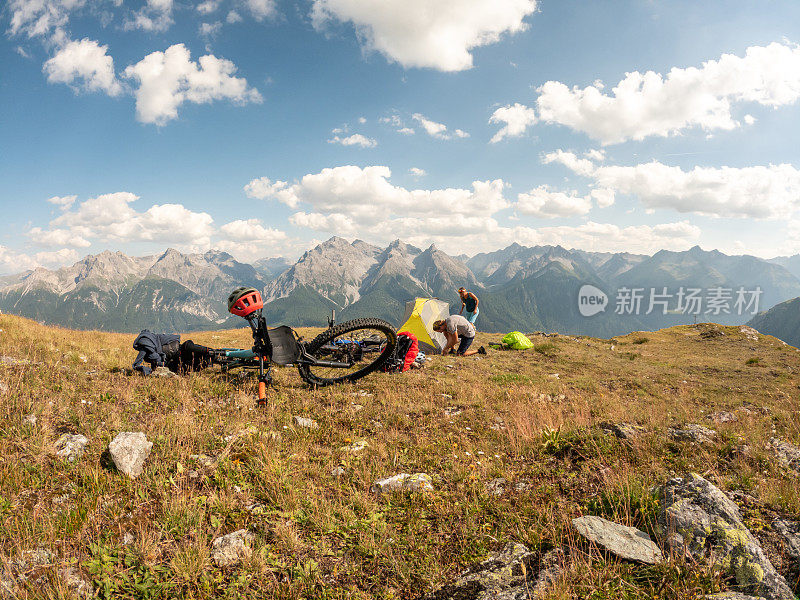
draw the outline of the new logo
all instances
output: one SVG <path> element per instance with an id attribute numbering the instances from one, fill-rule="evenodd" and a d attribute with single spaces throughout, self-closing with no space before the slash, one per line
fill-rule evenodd
<path id="1" fill-rule="evenodd" d="M 592 285 L 585 284 L 579 289 L 578 300 L 578 306 L 580 314 L 585 317 L 590 317 L 604 311 L 608 304 L 608 296 L 600 289 Z"/>

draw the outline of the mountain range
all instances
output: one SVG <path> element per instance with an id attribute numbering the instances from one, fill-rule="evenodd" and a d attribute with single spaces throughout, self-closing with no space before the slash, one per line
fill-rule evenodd
<path id="1" fill-rule="evenodd" d="M 606 253 L 569 250 L 559 246 L 524 246 L 514 243 L 504 249 L 472 256 L 450 256 L 433 245 L 423 250 L 398 239 L 383 248 L 358 240 L 351 242 L 335 236 L 303 254 L 295 263 L 278 257 L 246 264 L 221 251 L 185 255 L 171 248 L 159 256 L 132 257 L 113 251 L 89 256 L 71 266 L 53 271 L 41 268 L 0 279 L 0 310 L 67 327 L 134 332 L 144 329 L 183 331 L 240 326 L 242 321 L 227 314 L 225 301 L 230 290 L 242 284 L 263 289 L 266 317 L 271 324 L 324 325 L 333 310 L 338 321 L 364 316 L 379 316 L 399 325 L 407 301 L 419 296 L 436 296 L 449 302 L 454 313 L 461 307 L 456 291 L 463 284 L 481 299 L 478 325 L 483 331 L 538 330 L 608 337 L 634 331 L 709 320 L 727 324 L 742 324 L 752 319 L 755 313 L 800 296 L 800 257 L 781 257 L 769 261 L 750 256 L 731 256 L 695 247 L 683 252 L 661 251 L 651 256 L 627 253 Z M 585 317 L 580 310 L 579 296 L 585 288 L 606 299 L 602 310 Z M 747 303 L 758 289 L 757 304 Z M 688 303 L 690 292 L 700 305 Z"/>

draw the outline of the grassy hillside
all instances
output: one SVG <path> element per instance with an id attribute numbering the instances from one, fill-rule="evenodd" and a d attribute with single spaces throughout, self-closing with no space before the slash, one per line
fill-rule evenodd
<path id="1" fill-rule="evenodd" d="M 540 553 L 555 546 L 565 549 L 563 571 L 546 598 L 690 599 L 727 588 L 729 581 L 701 564 L 689 565 L 674 557 L 657 566 L 636 565 L 590 549 L 571 531 L 571 518 L 591 513 L 646 530 L 662 544 L 654 519 L 657 502 L 651 489 L 676 474 L 697 471 L 726 491 L 739 490 L 754 498 L 743 510 L 744 520 L 797 592 L 797 572 L 776 542 L 769 523 L 776 514 L 796 519 L 800 509 L 798 478 L 779 465 L 765 445 L 771 436 L 800 444 L 800 352 L 766 335 L 754 341 L 736 327 L 688 326 L 607 340 L 561 336 L 534 338 L 535 349 L 524 352 L 490 351 L 486 357 L 435 357 L 427 368 L 400 375 L 374 374 L 354 385 L 310 390 L 292 369 L 278 370 L 268 409 L 254 408 L 254 383 L 226 377 L 215 371 L 172 379 L 130 375 L 132 335 L 50 329 L 21 318 L 0 316 L 0 566 L 44 548 L 54 554 L 48 566 L 29 567 L 16 593 L 22 598 L 72 597 L 59 572 L 71 565 L 106 598 L 415 598 L 445 583 L 473 562 L 515 540 Z M 143 431 L 154 445 L 141 476 L 133 481 L 110 465 L 106 450 L 111 439 L 121 431 Z M 212 559 L 212 539 L 243 528 L 254 534 L 252 555 L 236 567 L 219 568 Z M 433 478 L 434 491 L 381 497 L 369 490 L 375 480 L 400 473 L 426 472 Z M 704 445 L 670 441 L 668 427 L 695 422 L 717 430 L 717 439 Z M 90 440 L 83 458 L 69 464 L 54 455 L 53 443 L 64 433 L 84 434 Z M 244 347 L 249 332 L 240 329 L 190 334 L 195 341 L 213 346 Z M 648 431 L 628 442 L 601 431 L 601 422 L 643 425 Z M 291 424 L 294 414 L 316 419 L 319 429 L 300 429 Z M 736 420 L 716 423 L 709 415 L 728 410 Z M 202 454 L 219 459 L 208 467 L 190 456 Z M 359 453 L 343 449 L 361 439 L 369 445 Z M 504 489 L 495 496 L 489 482 L 504 477 Z M 487 344 L 499 336 L 479 334 L 478 343 Z"/>

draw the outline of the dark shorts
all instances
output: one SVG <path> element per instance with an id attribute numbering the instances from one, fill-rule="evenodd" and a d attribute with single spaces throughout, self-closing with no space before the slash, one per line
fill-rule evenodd
<path id="1" fill-rule="evenodd" d="M 475 337 L 460 337 L 460 342 L 456 354 L 463 355 L 468 349 L 472 343 Z"/>

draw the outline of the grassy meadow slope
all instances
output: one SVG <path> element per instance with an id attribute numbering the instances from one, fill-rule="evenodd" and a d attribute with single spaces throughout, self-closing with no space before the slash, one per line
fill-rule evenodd
<path id="1" fill-rule="evenodd" d="M 591 513 L 646 530 L 660 542 L 655 526 L 656 498 L 651 488 L 674 475 L 695 470 L 727 491 L 742 490 L 756 499 L 742 515 L 797 593 L 797 575 L 769 530 L 772 516 L 800 514 L 799 479 L 782 468 L 765 445 L 771 436 L 800 444 L 800 351 L 766 335 L 754 342 L 736 327 L 720 327 L 724 335 L 702 336 L 710 325 L 688 326 L 609 339 L 534 336 L 535 349 L 526 352 L 492 351 L 485 357 L 435 357 L 426 368 L 404 374 L 374 374 L 354 385 L 311 390 L 292 369 L 278 369 L 268 408 L 258 411 L 253 402 L 254 384 L 214 372 L 165 379 L 130 375 L 133 336 L 48 328 L 22 318 L 0 315 L 0 496 L 0 562 L 5 563 L 41 547 L 53 552 L 55 565 L 30 569 L 16 593 L 21 597 L 72 597 L 58 573 L 69 564 L 107 598 L 415 598 L 449 581 L 466 566 L 514 540 L 540 553 L 555 546 L 566 549 L 564 570 L 548 598 L 690 598 L 725 589 L 729 582 L 704 567 L 671 559 L 658 566 L 635 565 L 589 549 L 571 530 L 570 518 Z M 113 469 L 105 453 L 109 442 L 120 431 L 143 431 L 154 445 L 141 476 L 133 480 Z M 212 539 L 244 527 L 255 534 L 252 555 L 237 567 L 217 568 L 211 558 Z M 375 480 L 400 473 L 428 472 L 436 489 L 430 492 L 380 497 L 369 490 Z M 669 441 L 668 427 L 695 422 L 717 430 L 717 440 L 707 445 Z M 54 456 L 53 443 L 65 431 L 90 438 L 84 457 L 70 464 Z M 249 333 L 242 329 L 188 334 L 195 342 L 216 346 L 246 346 Z M 639 423 L 648 431 L 628 443 L 601 431 L 605 421 Z M 318 420 L 318 430 L 295 429 L 293 414 Z M 733 412 L 737 420 L 718 424 L 708 417 L 719 410 Z M 493 496 L 486 484 L 500 477 L 508 481 L 504 492 Z M 220 460 L 205 467 L 189 456 L 204 454 Z M 342 448 L 362 439 L 369 445 L 357 454 Z M 477 342 L 486 345 L 500 336 L 480 333 Z"/>

